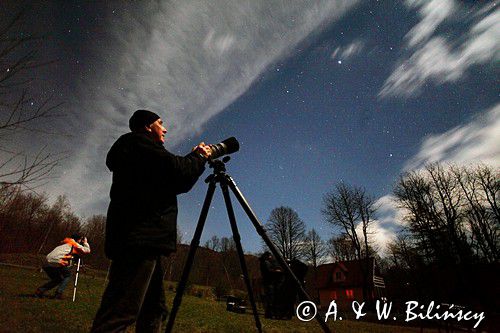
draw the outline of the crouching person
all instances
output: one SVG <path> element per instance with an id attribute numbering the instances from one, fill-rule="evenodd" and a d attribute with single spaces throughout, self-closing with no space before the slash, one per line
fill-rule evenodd
<path id="1" fill-rule="evenodd" d="M 41 286 L 36 290 L 35 295 L 37 297 L 42 297 L 45 292 L 52 289 L 57 286 L 57 289 L 54 296 L 55 299 L 62 299 L 64 291 L 71 278 L 71 267 L 75 256 L 90 253 L 90 247 L 86 237 L 75 234 L 69 238 L 65 238 L 62 243 L 49 253 L 46 258 L 46 263 L 43 268 L 43 269 L 49 277 L 50 281 Z"/>

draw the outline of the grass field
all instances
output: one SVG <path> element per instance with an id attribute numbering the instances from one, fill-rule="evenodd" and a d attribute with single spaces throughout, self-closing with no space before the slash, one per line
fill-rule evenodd
<path id="1" fill-rule="evenodd" d="M 73 289 L 72 283 L 66 290 L 65 299 L 61 300 L 56 300 L 48 298 L 39 299 L 32 296 L 35 289 L 47 279 L 44 273 L 38 270 L 6 266 L 0 265 L 0 332 L 42 332 L 46 333 L 69 332 L 88 332 L 94 315 L 98 307 L 105 282 L 103 278 L 80 275 L 76 302 L 71 301 Z M 225 311 L 225 303 L 212 300 L 185 295 L 177 317 L 174 332 L 256 332 L 253 316 L 250 312 L 242 315 Z M 384 332 L 419 332 L 419 328 L 410 328 L 343 320 L 345 321 L 329 322 L 332 332 L 380 333 Z M 323 332 L 316 321 L 302 322 L 295 318 L 290 321 L 265 319 L 260 316 L 264 332 Z M 170 306 L 175 294 L 167 291 L 167 301 Z M 424 332 L 433 332 L 428 329 Z"/>

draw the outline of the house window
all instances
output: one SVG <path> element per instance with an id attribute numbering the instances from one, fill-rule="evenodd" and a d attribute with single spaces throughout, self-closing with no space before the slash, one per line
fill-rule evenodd
<path id="1" fill-rule="evenodd" d="M 335 276 L 335 280 L 339 281 L 340 280 L 342 279 L 342 274 L 339 270 L 338 272 L 336 272 Z"/>
<path id="2" fill-rule="evenodd" d="M 354 298 L 353 291 L 352 289 L 346 289 L 346 296 L 348 299 L 352 299 Z"/>

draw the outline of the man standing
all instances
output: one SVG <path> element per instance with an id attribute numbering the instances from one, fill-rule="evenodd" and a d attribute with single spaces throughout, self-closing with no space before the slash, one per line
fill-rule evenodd
<path id="1" fill-rule="evenodd" d="M 62 244 L 58 246 L 46 256 L 46 264 L 43 268 L 51 280 L 40 287 L 35 291 L 35 297 L 42 297 L 45 292 L 57 286 L 58 287 L 54 296 L 55 299 L 63 299 L 63 293 L 71 277 L 71 273 L 70 269 L 74 256 L 90 253 L 90 247 L 87 241 L 87 238 L 74 233 L 70 238 L 66 238 L 61 242 Z"/>
<path id="2" fill-rule="evenodd" d="M 173 155 L 163 147 L 166 130 L 160 117 L 151 111 L 137 110 L 128 121 L 131 132 L 121 136 L 113 145 L 107 155 L 106 164 L 113 173 L 113 177 L 110 195 L 111 199 L 107 214 L 105 252 L 108 258 L 112 260 L 109 277 L 109 282 L 102 298 L 101 304 L 93 323 L 92 332 L 121 332 L 136 321 L 136 332 L 159 332 L 163 321 L 167 315 L 163 285 L 164 270 L 161 263 L 161 256 L 166 256 L 176 250 L 176 241 L 177 195 L 190 190 L 204 170 L 205 161 L 211 156 L 211 149 L 203 143 L 195 147 L 192 152 L 184 157 Z"/>
<path id="3" fill-rule="evenodd" d="M 266 251 L 259 257 L 260 263 L 260 267 L 262 278 L 262 282 L 264 289 L 264 298 L 265 318 L 271 318 L 277 314 L 276 308 L 277 302 L 276 303 L 277 290 L 279 289 L 279 285 L 283 276 L 281 267 L 277 263 L 274 257 L 270 252 Z"/>

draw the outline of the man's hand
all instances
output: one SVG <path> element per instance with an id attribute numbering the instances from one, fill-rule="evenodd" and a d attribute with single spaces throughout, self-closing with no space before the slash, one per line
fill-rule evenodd
<path id="1" fill-rule="evenodd" d="M 206 143 L 202 142 L 200 144 L 193 148 L 193 151 L 195 151 L 204 157 L 208 159 L 211 156 L 212 152 L 210 146 L 204 144 Z"/>

